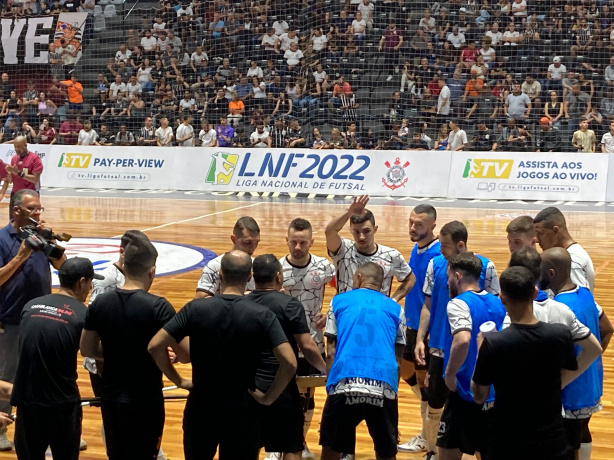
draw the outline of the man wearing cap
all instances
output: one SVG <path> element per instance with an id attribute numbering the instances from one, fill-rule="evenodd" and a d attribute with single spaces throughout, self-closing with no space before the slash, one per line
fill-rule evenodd
<path id="1" fill-rule="evenodd" d="M 561 135 L 558 129 L 552 127 L 549 117 L 542 117 L 540 120 L 540 131 L 537 137 L 536 144 L 536 152 L 557 152 L 561 151 L 562 144 L 561 139 Z"/>
<path id="2" fill-rule="evenodd" d="M 562 87 L 562 80 L 565 76 L 567 72 L 566 66 L 561 63 L 561 59 L 558 55 L 553 58 L 553 63 L 549 65 L 547 72 L 548 86 L 549 89 L 553 89 L 560 90 Z"/>
<path id="3" fill-rule="evenodd" d="M 79 349 L 79 341 L 85 320 L 86 310 L 84 303 L 92 287 L 92 280 L 103 278 L 95 273 L 91 261 L 85 258 L 75 257 L 65 261 L 59 270 L 60 289 L 57 293 L 35 298 L 26 304 L 21 315 L 20 356 L 10 404 L 17 406 L 17 420 L 15 432 L 15 448 L 19 459 L 29 459 L 44 458 L 46 449 L 50 447 L 54 458 L 77 459 L 79 454 L 82 414 L 80 396 L 77 384 L 77 353 Z"/>

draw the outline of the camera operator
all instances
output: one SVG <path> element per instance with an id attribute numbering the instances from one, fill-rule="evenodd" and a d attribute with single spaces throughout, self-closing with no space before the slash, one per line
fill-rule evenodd
<path id="1" fill-rule="evenodd" d="M 28 151 L 27 139 L 23 136 L 18 136 L 14 142 L 14 146 L 16 154 L 11 159 L 11 164 L 6 166 L 6 170 L 8 174 L 6 181 L 13 184 L 11 198 L 18 190 L 27 189 L 38 191 L 40 188 L 40 176 L 43 170 L 42 162 L 39 156 L 34 152 Z"/>
<path id="2" fill-rule="evenodd" d="M 92 280 L 104 278 L 95 273 L 91 260 L 80 257 L 67 259 L 59 270 L 60 287 L 59 292 L 34 299 L 27 303 L 21 315 L 20 355 L 11 402 L 17 409 L 17 419 L 15 433 L 15 446 L 19 460 L 32 460 L 44 458 L 46 449 L 50 447 L 54 458 L 77 459 L 79 455 L 82 414 L 79 390 L 77 384 L 77 355 L 81 333 L 84 325 L 86 313 L 85 301 L 92 287 Z"/>
<path id="3" fill-rule="evenodd" d="M 39 222 L 38 228 L 43 229 L 47 227 L 41 216 L 43 210 L 37 191 L 23 188 L 12 196 L 10 206 L 13 218 L 6 227 L 0 229 L 0 380 L 12 382 L 17 368 L 21 313 L 25 304 L 31 300 L 51 293 L 51 274 L 49 262 L 58 270 L 67 258 L 63 255 L 58 259 L 50 259 L 42 252 L 33 252 L 19 237 L 19 229 L 32 224 L 31 219 Z M 6 429 L 0 429 L 0 450 L 12 450 L 12 444 L 6 439 Z M 0 412 L 10 412 L 10 404 L 1 403 Z"/>

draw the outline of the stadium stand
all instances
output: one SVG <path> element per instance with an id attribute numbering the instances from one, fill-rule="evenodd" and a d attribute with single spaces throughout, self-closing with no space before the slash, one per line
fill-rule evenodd
<path id="1" fill-rule="evenodd" d="M 614 13 L 606 0 L 452 0 L 440 3 L 417 0 L 303 0 L 289 3 L 282 0 L 207 1 L 194 0 L 126 3 L 122 0 L 33 0 L 25 3 L 7 0 L 2 16 L 16 22 L 52 16 L 55 35 L 48 41 L 48 64 L 5 65 L 0 88 L 3 143 L 24 132 L 32 142 L 76 143 L 84 121 L 90 119 L 98 137 L 86 136 L 101 144 L 143 145 L 151 142 L 162 117 L 167 117 L 174 134 L 185 115 L 190 114 L 197 142 L 202 123 L 208 122 L 219 133 L 220 117 L 227 117 L 234 137 L 219 145 L 336 148 L 406 149 L 421 145 L 446 149 L 447 122 L 455 118 L 467 135 L 466 149 L 526 151 L 589 151 L 596 148 L 614 116 Z M 271 140 L 249 140 L 260 122 Z M 62 13 L 88 13 L 81 23 L 63 19 Z"/>

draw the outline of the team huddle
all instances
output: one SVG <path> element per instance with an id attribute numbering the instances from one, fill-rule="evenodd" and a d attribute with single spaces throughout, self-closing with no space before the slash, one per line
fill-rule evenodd
<path id="1" fill-rule="evenodd" d="M 305 442 L 315 410 L 314 388 L 299 386 L 297 377 L 326 376 L 327 397 L 320 423 L 321 460 L 354 459 L 357 425 L 366 421 L 378 459 L 395 459 L 398 452 L 424 453 L 427 460 L 460 460 L 465 453 L 495 460 L 589 460 L 591 452 L 590 417 L 602 408 L 603 368 L 601 357 L 614 331 L 612 324 L 593 297 L 595 274 L 589 254 L 570 236 L 564 216 L 557 208 L 545 208 L 534 218 L 522 215 L 506 226 L 511 260 L 499 277 L 491 260 L 468 250 L 468 229 L 459 221 L 447 222 L 435 234 L 437 214 L 433 206 L 424 203 L 411 210 L 408 236 L 415 243 L 408 264 L 399 250 L 376 243 L 377 227 L 373 213 L 366 208 L 370 197 L 361 196 L 325 227 L 329 259 L 310 253 L 314 241 L 311 223 L 300 217 L 288 224 L 286 257 L 264 254 L 253 257 L 260 240 L 260 228 L 252 217 L 240 217 L 231 231 L 232 250 L 206 263 L 197 286 L 195 298 L 176 313 L 167 299 L 148 293 L 155 275 L 157 251 L 144 233 L 129 230 L 122 239 L 118 262 L 96 275 L 89 260 L 69 258 L 59 270 L 61 292 L 27 303 L 21 322 L 26 344 L 29 325 L 49 314 L 52 303 L 67 316 L 66 325 L 45 321 L 45 334 L 52 335 L 51 328 L 63 331 L 62 347 L 67 356 L 81 348 L 96 396 L 100 397 L 107 454 L 111 460 L 154 459 L 162 454 L 160 446 L 165 420 L 162 373 L 180 388 L 189 390 L 183 421 L 185 459 L 214 459 L 256 459 L 263 447 L 269 459 L 315 459 Z M 19 458 L 34 458 L 50 444 L 53 452 L 71 452 L 64 458 L 77 458 L 81 423 L 75 375 L 66 367 L 64 394 L 70 411 L 56 426 L 67 441 L 60 443 L 49 425 L 53 414 L 42 414 L 28 394 L 13 391 L 13 402 L 18 409 L 16 438 Z M 400 441 L 398 391 L 401 378 L 420 400 L 422 431 L 406 442 Z M 15 387 L 34 385 L 29 361 L 57 359 L 49 348 L 23 349 Z M 337 289 L 325 316 L 322 312 L 326 285 Z M 178 373 L 176 362 L 192 363 L 191 379 Z M 339 236 L 349 220 L 352 241 Z M 92 285 L 89 309 L 82 306 Z M 394 277 L 399 285 L 392 291 Z"/>

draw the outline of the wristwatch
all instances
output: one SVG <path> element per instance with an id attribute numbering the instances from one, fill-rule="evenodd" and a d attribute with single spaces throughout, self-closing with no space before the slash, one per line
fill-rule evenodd
<path id="1" fill-rule="evenodd" d="M 22 178 L 25 176 L 25 172 L 23 170 L 19 172 L 18 176 Z"/>

